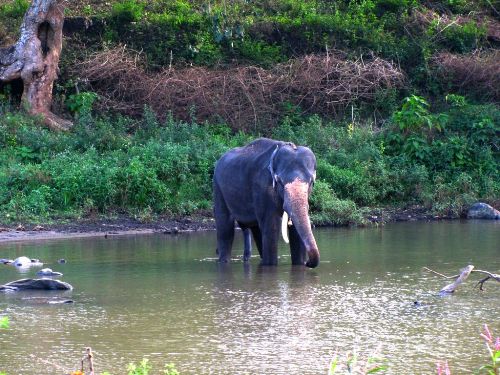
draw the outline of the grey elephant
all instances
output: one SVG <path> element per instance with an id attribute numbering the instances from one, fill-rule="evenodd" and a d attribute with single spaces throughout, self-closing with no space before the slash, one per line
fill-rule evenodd
<path id="1" fill-rule="evenodd" d="M 262 265 L 276 265 L 278 261 L 278 245 L 280 226 L 286 243 L 289 239 L 292 265 L 304 265 L 313 268 L 319 264 L 320 254 L 311 228 L 308 199 L 316 176 L 316 159 L 310 148 L 265 138 L 260 138 L 243 147 L 233 149 L 224 154 L 216 163 L 213 182 L 214 198 L 214 211 L 217 233 L 217 251 L 220 262 L 226 262 L 230 259 L 234 234 L 234 221 L 244 230 L 245 246 L 245 253 L 249 253 L 249 229 L 252 234 L 262 260 Z"/>

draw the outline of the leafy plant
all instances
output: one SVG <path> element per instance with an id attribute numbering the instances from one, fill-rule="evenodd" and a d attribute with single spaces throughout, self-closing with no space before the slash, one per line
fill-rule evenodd
<path id="1" fill-rule="evenodd" d="M 128 375 L 148 375 L 151 369 L 152 369 L 152 365 L 149 364 L 149 360 L 145 358 L 137 365 L 133 363 L 130 363 L 127 368 L 128 372 Z"/>
<path id="2" fill-rule="evenodd" d="M 141 1 L 135 0 L 123 0 L 114 4 L 112 10 L 112 16 L 116 23 L 120 24 L 138 21 L 142 18 L 144 10 L 144 5 Z"/>
<path id="3" fill-rule="evenodd" d="M 0 317 L 0 329 L 5 329 L 9 328 L 9 318 L 6 316 L 2 316 L 4 317 Z"/>
<path id="4" fill-rule="evenodd" d="M 407 133 L 420 130 L 424 127 L 432 130 L 433 124 L 433 119 L 428 110 L 429 104 L 423 97 L 412 95 L 404 99 L 404 101 L 401 110 L 394 113 L 393 120 L 399 127 L 402 132 Z"/>
<path id="5" fill-rule="evenodd" d="M 169 363 L 171 364 L 166 364 L 164 370 L 164 375 L 180 375 L 180 374 L 173 363 Z"/>
<path id="6" fill-rule="evenodd" d="M 483 333 L 482 331 L 481 336 L 484 340 L 491 360 L 490 364 L 482 366 L 478 371 L 485 373 L 489 375 L 500 375 L 500 337 L 496 337 L 496 340 L 486 324 L 485 323 Z"/>
<path id="7" fill-rule="evenodd" d="M 94 103 L 98 98 L 98 94 L 91 92 L 83 92 L 81 93 L 69 95 L 68 100 L 67 98 L 66 104 L 67 108 L 72 112 L 78 115 L 83 114 L 89 114 L 91 111 Z"/>
<path id="8" fill-rule="evenodd" d="M 338 355 L 336 354 L 330 363 L 328 375 L 343 374 L 356 374 L 365 375 L 383 372 L 388 369 L 385 358 L 373 357 L 369 357 L 366 359 L 362 359 L 359 355 L 348 353 L 344 361 L 340 360 Z"/>
<path id="9" fill-rule="evenodd" d="M 29 0 L 13 0 L 15 1 L 5 3 L 0 6 L 0 16 L 15 18 L 23 17 L 27 10 L 30 4 Z"/>

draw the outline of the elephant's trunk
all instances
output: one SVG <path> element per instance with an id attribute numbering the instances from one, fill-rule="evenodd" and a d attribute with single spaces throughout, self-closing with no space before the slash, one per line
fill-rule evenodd
<path id="1" fill-rule="evenodd" d="M 296 229 L 306 249 L 308 257 L 306 264 L 307 267 L 314 268 L 319 264 L 320 254 L 314 237 L 312 231 L 308 212 L 309 208 L 308 199 L 309 186 L 306 182 L 296 179 L 294 181 L 285 185 L 284 210 L 290 215 L 292 222 Z"/>

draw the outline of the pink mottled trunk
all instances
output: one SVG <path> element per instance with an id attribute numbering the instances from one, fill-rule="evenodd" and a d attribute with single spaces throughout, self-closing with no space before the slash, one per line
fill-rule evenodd
<path id="1" fill-rule="evenodd" d="M 284 208 L 288 213 L 297 231 L 305 246 L 308 255 L 308 259 L 306 266 L 313 268 L 319 264 L 320 255 L 311 227 L 309 215 L 308 193 L 309 185 L 296 179 L 295 181 L 285 186 Z"/>

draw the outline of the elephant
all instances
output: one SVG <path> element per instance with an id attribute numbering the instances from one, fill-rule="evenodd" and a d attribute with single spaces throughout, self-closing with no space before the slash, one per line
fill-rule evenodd
<path id="1" fill-rule="evenodd" d="M 243 261 L 246 262 L 250 259 L 252 251 L 251 234 L 251 232 L 249 228 L 242 228 L 242 229 L 244 244 Z M 219 255 L 219 251 L 217 247 L 216 252 L 216 254 Z"/>
<path id="2" fill-rule="evenodd" d="M 278 245 L 280 226 L 285 243 L 289 240 L 292 264 L 313 268 L 318 266 L 320 257 L 319 250 L 311 228 L 308 200 L 316 177 L 316 159 L 314 153 L 307 147 L 297 146 L 292 143 L 264 138 L 260 138 L 244 146 L 227 151 L 216 163 L 213 180 L 214 202 L 214 213 L 217 235 L 217 251 L 220 262 L 226 262 L 230 259 L 234 236 L 235 220 L 243 230 L 245 242 L 245 253 L 250 253 L 250 231 L 252 234 L 261 258 L 261 265 L 278 265 Z"/>

